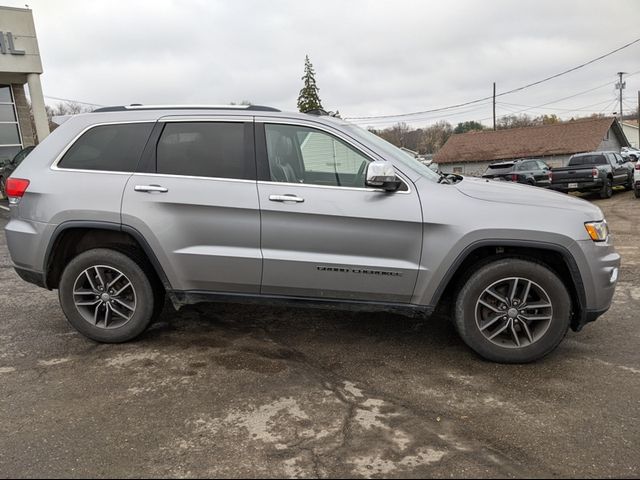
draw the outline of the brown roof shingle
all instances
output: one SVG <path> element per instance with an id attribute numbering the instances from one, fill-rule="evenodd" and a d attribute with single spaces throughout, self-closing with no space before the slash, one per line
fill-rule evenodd
<path id="1" fill-rule="evenodd" d="M 434 155 L 434 161 L 438 163 L 449 163 L 483 161 L 489 161 L 527 157 L 536 157 L 571 154 L 590 151 L 597 149 L 611 127 L 615 122 L 618 132 L 620 128 L 615 118 L 611 117 L 579 120 L 555 124 L 491 131 L 472 132 L 452 135 L 442 148 Z"/>

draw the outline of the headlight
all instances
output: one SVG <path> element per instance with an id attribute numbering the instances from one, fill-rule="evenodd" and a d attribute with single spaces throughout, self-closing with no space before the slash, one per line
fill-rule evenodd
<path id="1" fill-rule="evenodd" d="M 608 237 L 609 233 L 608 226 L 605 220 L 598 222 L 589 222 L 585 223 L 585 227 L 589 235 L 593 241 L 598 242 L 606 241 Z"/>

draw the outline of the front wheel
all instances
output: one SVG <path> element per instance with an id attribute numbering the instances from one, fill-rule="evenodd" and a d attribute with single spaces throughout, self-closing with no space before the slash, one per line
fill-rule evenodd
<path id="1" fill-rule="evenodd" d="M 634 189 L 634 178 L 632 174 L 630 175 L 629 175 L 628 179 L 625 185 L 625 190 L 628 191 Z"/>
<path id="2" fill-rule="evenodd" d="M 565 285 L 552 270 L 541 264 L 514 258 L 509 258 L 495 261 L 482 267 L 472 274 L 458 294 L 455 306 L 455 325 L 463 341 L 476 352 L 488 360 L 501 363 L 528 363 L 544 357 L 556 348 L 565 336 L 570 325 L 571 301 Z"/>
<path id="3" fill-rule="evenodd" d="M 86 251 L 78 255 L 67 265 L 62 274 L 59 286 L 59 297 L 62 308 L 68 320 L 78 331 L 92 340 L 108 343 L 121 343 L 135 338 L 145 330 L 158 312 L 158 301 L 162 298 L 162 294 L 152 281 L 142 262 L 136 262 L 130 257 L 118 251 L 101 248 Z"/>

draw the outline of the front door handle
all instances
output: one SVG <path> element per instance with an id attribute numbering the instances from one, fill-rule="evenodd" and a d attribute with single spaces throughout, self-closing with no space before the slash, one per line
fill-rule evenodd
<path id="1" fill-rule="evenodd" d="M 161 185 L 137 185 L 133 188 L 136 192 L 157 193 L 166 193 L 168 192 L 168 188 L 160 186 Z"/>
<path id="2" fill-rule="evenodd" d="M 299 203 L 304 202 L 304 199 L 293 194 L 286 194 L 282 195 L 270 195 L 269 198 L 270 201 L 281 202 L 294 202 Z"/>

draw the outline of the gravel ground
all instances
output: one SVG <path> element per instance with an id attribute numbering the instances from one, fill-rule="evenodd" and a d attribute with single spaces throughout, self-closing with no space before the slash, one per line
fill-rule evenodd
<path id="1" fill-rule="evenodd" d="M 3 234 L 0 240 L 0 477 L 297 477 L 640 477 L 640 213 L 640 203 L 631 192 L 618 192 L 610 200 L 591 199 L 605 211 L 623 259 L 621 277 L 612 310 L 578 334 L 571 332 L 555 353 L 537 363 L 521 367 L 487 363 L 468 350 L 457 337 L 447 319 L 413 320 L 393 315 L 227 305 L 196 305 L 177 312 L 167 308 L 160 321 L 137 342 L 117 346 L 96 344 L 76 334 L 66 322 L 55 294 L 20 281 L 11 267 Z M 0 227 L 6 223 L 7 212 L 0 210 Z"/>

